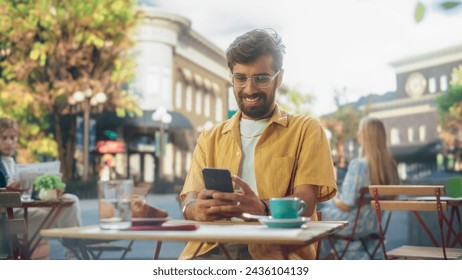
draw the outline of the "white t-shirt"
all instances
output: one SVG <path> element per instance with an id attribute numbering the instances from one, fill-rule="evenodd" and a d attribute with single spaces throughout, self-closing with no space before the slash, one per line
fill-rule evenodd
<path id="1" fill-rule="evenodd" d="M 269 118 L 267 119 L 257 120 L 257 121 L 245 119 L 240 119 L 240 127 L 241 143 L 243 151 L 243 155 L 242 160 L 240 167 L 240 176 L 250 187 L 258 196 L 254 164 L 254 160 L 255 148 L 257 144 L 260 137 L 266 128 L 269 122 Z"/>

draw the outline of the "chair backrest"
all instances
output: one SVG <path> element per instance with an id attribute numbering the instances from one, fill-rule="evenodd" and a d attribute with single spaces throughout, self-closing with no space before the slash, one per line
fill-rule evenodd
<path id="1" fill-rule="evenodd" d="M 21 254 L 21 249 L 19 244 L 17 235 L 21 235 L 27 232 L 26 224 L 24 219 L 14 219 L 13 212 L 13 207 L 20 207 L 21 205 L 20 194 L 17 192 L 5 192 L 1 191 L 0 194 L 0 222 L 2 225 L 0 235 L 1 238 L 0 243 L 0 258 L 20 258 Z"/>
<path id="2" fill-rule="evenodd" d="M 386 185 L 371 185 L 369 188 L 369 192 L 374 198 L 370 205 L 375 209 L 377 218 L 378 219 L 382 245 L 386 260 L 387 258 L 385 247 L 383 240 L 384 236 L 382 227 L 381 226 L 381 211 L 385 210 L 394 211 L 411 211 L 416 217 L 421 225 L 429 236 L 436 248 L 437 247 L 442 247 L 443 253 L 446 259 L 446 245 L 443 232 L 443 213 L 447 208 L 447 203 L 440 199 L 444 192 L 444 186 L 434 185 L 398 185 L 394 186 Z M 418 213 L 422 211 L 432 211 L 437 213 L 438 222 L 440 234 L 440 241 L 439 243 Z M 426 197 L 424 201 L 422 197 Z"/>

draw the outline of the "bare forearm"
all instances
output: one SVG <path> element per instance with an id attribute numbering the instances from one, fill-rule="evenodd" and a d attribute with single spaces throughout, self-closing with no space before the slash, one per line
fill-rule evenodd
<path id="1" fill-rule="evenodd" d="M 348 205 L 343 202 L 343 201 L 336 197 L 333 202 L 335 206 L 339 209 L 344 212 L 348 212 L 351 208 L 352 207 Z"/>

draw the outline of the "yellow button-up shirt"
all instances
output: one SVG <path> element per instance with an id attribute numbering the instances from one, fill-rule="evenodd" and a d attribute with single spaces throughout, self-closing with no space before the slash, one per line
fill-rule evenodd
<path id="1" fill-rule="evenodd" d="M 319 185 L 318 196 L 318 202 L 326 201 L 336 195 L 336 185 L 332 160 L 329 145 L 322 126 L 318 120 L 307 116 L 292 116 L 276 107 L 267 127 L 260 137 L 255 149 L 254 164 L 259 199 L 268 199 L 290 195 L 297 186 L 306 185 Z M 231 170 L 231 174 L 238 174 L 242 156 L 241 140 L 240 136 L 239 123 L 242 112 L 238 111 L 232 118 L 219 124 L 210 130 L 203 132 L 199 137 L 194 153 L 192 163 L 180 196 L 183 201 L 188 192 L 200 192 L 204 187 L 202 168 L 207 167 L 223 168 Z M 249 252 L 254 259 L 279 259 L 283 257 L 279 247 L 275 245 L 249 244 Z M 312 245 L 301 248 L 287 248 L 290 252 L 289 259 L 314 259 L 316 246 Z M 189 241 L 179 259 L 188 259 L 192 257 L 200 243 Z M 216 244 L 202 246 L 198 255 L 204 254 L 214 248 Z M 310 219 L 316 220 L 315 213 Z"/>

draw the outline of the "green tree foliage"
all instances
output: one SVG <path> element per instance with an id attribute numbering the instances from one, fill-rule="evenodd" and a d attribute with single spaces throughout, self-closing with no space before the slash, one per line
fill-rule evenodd
<path id="1" fill-rule="evenodd" d="M 63 123 L 63 116 L 70 114 L 68 100 L 74 92 L 91 88 L 94 92 L 104 92 L 108 97 L 103 109 L 116 111 L 119 116 L 140 114 L 141 112 L 132 96 L 122 89 L 124 84 L 130 80 L 133 72 L 133 64 L 128 55 L 128 51 L 133 45 L 130 35 L 137 22 L 139 15 L 135 8 L 135 0 L 38 0 L 34 1 L 0 0 L 0 114 L 16 118 L 20 122 L 22 151 L 32 151 L 25 159 L 29 160 L 40 155 L 57 156 L 61 161 L 65 178 L 69 178 L 75 149 L 75 126 L 73 122 Z M 48 130 L 50 124 L 54 125 Z"/>
<path id="2" fill-rule="evenodd" d="M 337 107 L 336 111 L 322 118 L 323 125 L 332 133 L 331 147 L 335 147 L 336 153 L 336 158 L 333 159 L 337 162 L 342 162 L 345 158 L 345 145 L 348 140 L 356 141 L 356 137 L 359 124 L 362 117 L 366 115 L 366 112 L 359 111 L 350 103 L 346 103 L 347 99 L 346 97 L 347 93 L 346 87 L 342 89 L 336 89 L 334 92 L 334 100 Z"/>
<path id="3" fill-rule="evenodd" d="M 440 117 L 441 130 L 440 137 L 446 145 L 445 145 L 449 150 L 453 150 L 457 156 L 460 156 L 462 149 L 462 76 L 462 64 L 460 66 L 453 69 L 451 77 L 451 87 L 445 92 L 439 96 L 438 96 L 436 100 Z"/>
<path id="4" fill-rule="evenodd" d="M 293 89 L 282 89 L 280 95 L 278 95 L 278 103 L 283 109 L 295 114 L 308 115 L 312 114 L 311 108 L 312 104 L 315 99 L 314 95 L 310 93 L 303 93 L 297 90 Z"/>
<path id="5" fill-rule="evenodd" d="M 421 22 L 424 19 L 427 9 L 426 5 L 420 1 L 418 1 L 415 10 L 414 14 L 414 18 L 417 23 Z M 462 3 L 461 1 L 437 1 L 440 2 L 435 4 L 436 7 L 443 10 L 443 11 L 447 11 L 452 10 L 460 6 Z"/>

